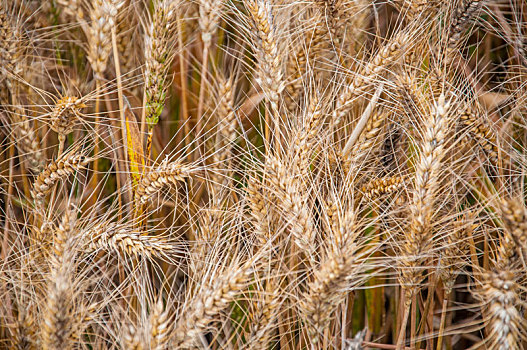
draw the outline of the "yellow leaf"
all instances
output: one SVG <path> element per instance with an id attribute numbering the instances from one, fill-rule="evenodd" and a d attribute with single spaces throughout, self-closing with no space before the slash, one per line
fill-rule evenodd
<path id="1" fill-rule="evenodd" d="M 127 150 L 130 163 L 131 178 L 134 191 L 141 177 L 144 166 L 144 155 L 142 138 L 137 124 L 137 120 L 128 103 L 126 100 L 124 111 L 126 125 L 127 143 Z"/>

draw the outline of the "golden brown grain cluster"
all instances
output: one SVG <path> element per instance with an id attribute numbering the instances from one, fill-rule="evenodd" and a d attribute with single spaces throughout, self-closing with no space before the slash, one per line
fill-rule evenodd
<path id="1" fill-rule="evenodd" d="M 398 0 L 0 0 L 0 349 L 98 350 L 107 349 L 227 349 L 275 350 L 380 349 L 406 350 L 527 349 L 527 205 L 526 201 L 527 117 L 527 3 L 523 0 L 478 1 Z"/>

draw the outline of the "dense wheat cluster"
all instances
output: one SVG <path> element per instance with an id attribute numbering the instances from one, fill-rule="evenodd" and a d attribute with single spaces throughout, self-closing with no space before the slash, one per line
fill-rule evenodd
<path id="1" fill-rule="evenodd" d="M 0 0 L 0 349 L 91 350 L 107 349 L 350 350 L 366 349 L 419 350 L 490 349 L 519 350 L 527 348 L 527 73 L 527 1 L 513 0 Z"/>

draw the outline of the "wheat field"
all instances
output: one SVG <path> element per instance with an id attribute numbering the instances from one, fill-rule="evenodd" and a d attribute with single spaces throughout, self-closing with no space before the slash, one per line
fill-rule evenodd
<path id="1" fill-rule="evenodd" d="M 419 350 L 490 349 L 527 350 L 527 66 L 527 1 L 511 0 L 0 0 L 0 349 L 151 349 L 349 350 L 370 349 Z"/>

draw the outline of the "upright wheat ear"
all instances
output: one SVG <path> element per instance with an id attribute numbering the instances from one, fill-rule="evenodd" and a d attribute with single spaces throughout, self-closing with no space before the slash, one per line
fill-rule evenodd
<path id="1" fill-rule="evenodd" d="M 423 127 L 423 139 L 420 145 L 419 159 L 415 171 L 415 179 L 411 209 L 411 220 L 402 249 L 400 282 L 407 290 L 411 294 L 415 293 L 415 289 L 423 279 L 420 268 L 429 257 L 433 242 L 432 217 L 434 209 L 435 198 L 440 181 L 440 175 L 442 166 L 441 162 L 445 154 L 445 140 L 449 126 L 449 103 L 445 101 L 445 96 L 441 95 L 430 115 L 425 119 Z"/>
<path id="2" fill-rule="evenodd" d="M 290 232 L 293 237 L 293 241 L 308 259 L 314 259 L 313 253 L 315 249 L 316 229 L 313 220 L 311 211 L 309 210 L 310 204 L 306 191 L 301 190 L 302 186 L 299 178 L 286 167 L 282 160 L 272 156 L 268 156 L 267 166 L 269 177 L 275 191 L 275 195 L 281 206 L 277 207 L 278 210 L 282 211 L 285 216 L 287 224 L 290 228 Z"/>
<path id="3" fill-rule="evenodd" d="M 23 47 L 21 38 L 22 34 L 21 29 L 6 12 L 6 4 L 4 4 L 0 9 L 0 63 L 2 66 L 0 70 L 0 87 L 2 87 L 2 91 L 0 91 L 0 95 L 4 101 L 0 101 L 9 105 L 5 96 L 11 94 L 12 99 L 18 97 L 16 96 L 15 88 L 19 83 L 17 80 L 17 76 L 23 72 L 22 69 L 24 61 L 23 54 Z"/>
<path id="4" fill-rule="evenodd" d="M 28 120 L 24 118 L 16 122 L 13 128 L 13 132 L 16 139 L 18 149 L 25 157 L 28 167 L 35 173 L 39 173 L 44 169 L 45 156 L 42 151 L 41 146 L 35 131 Z"/>
<path id="5" fill-rule="evenodd" d="M 83 20 L 84 18 L 84 12 L 82 6 L 82 1 L 78 0 L 57 0 L 57 4 L 61 6 L 65 14 L 72 18 L 73 19 L 79 22 Z"/>
<path id="6" fill-rule="evenodd" d="M 210 285 L 203 288 L 197 295 L 192 298 L 192 302 L 185 311 L 177 322 L 173 334 L 174 334 L 173 347 L 184 349 L 191 347 L 196 343 L 198 336 L 207 330 L 209 326 L 216 318 L 219 313 L 228 308 L 238 293 L 245 288 L 250 274 L 250 270 L 247 265 L 242 267 L 227 271 L 214 279 Z"/>
<path id="7" fill-rule="evenodd" d="M 272 237 L 273 233 L 271 229 L 271 225 L 273 217 L 269 207 L 268 198 L 265 198 L 263 192 L 265 189 L 262 185 L 259 179 L 250 179 L 246 191 L 246 199 L 248 203 L 250 211 L 250 223 L 251 223 L 254 237 L 259 241 L 262 246 L 268 243 L 268 242 Z"/>
<path id="8" fill-rule="evenodd" d="M 271 110 L 274 120 L 274 133 L 276 138 L 280 139 L 280 128 L 279 101 L 280 95 L 284 87 L 279 49 L 276 34 L 276 29 L 272 12 L 270 0 L 246 0 L 245 5 L 252 19 L 252 21 L 257 37 L 256 54 L 258 62 L 257 77 L 257 81 L 265 94 L 270 104 Z M 268 129 L 270 121 L 266 120 L 265 138 L 269 140 Z"/>
<path id="9" fill-rule="evenodd" d="M 344 216 L 339 224 L 334 226 L 338 229 L 333 234 L 334 247 L 329 252 L 314 273 L 314 281 L 309 283 L 307 292 L 303 296 L 300 301 L 300 307 L 307 323 L 310 340 L 313 344 L 317 344 L 331 320 L 331 316 L 335 309 L 344 299 L 350 287 L 353 287 L 355 282 L 360 280 L 360 273 L 358 269 L 357 243 L 355 241 L 357 237 L 358 229 L 354 214 L 348 211 Z"/>
<path id="10" fill-rule="evenodd" d="M 34 331 L 35 329 L 35 323 L 32 316 L 28 315 L 27 310 L 19 310 L 19 312 L 16 323 L 11 331 L 12 335 L 10 342 L 11 349 L 32 350 L 37 350 L 37 344 L 38 344 L 36 335 Z"/>
<path id="11" fill-rule="evenodd" d="M 274 278 L 266 281 L 264 295 L 259 297 L 257 304 L 254 308 L 254 312 L 250 313 L 249 317 L 251 321 L 249 325 L 250 330 L 248 340 L 248 350 L 268 350 L 272 337 L 273 327 L 275 327 L 276 320 L 280 311 L 279 308 L 281 299 L 280 296 L 280 288 Z"/>
<path id="12" fill-rule="evenodd" d="M 74 236 L 75 212 L 69 210 L 64 216 L 63 221 L 55 232 L 54 251 L 51 257 L 51 270 L 48 285 L 47 294 L 45 299 L 46 303 L 43 322 L 41 327 L 42 331 L 42 346 L 44 350 L 68 349 L 72 348 L 76 337 L 75 325 L 78 321 L 73 313 L 75 306 L 72 296 L 74 293 L 73 284 L 74 256 L 75 258 Z"/>
<path id="13" fill-rule="evenodd" d="M 460 121 L 469 133 L 469 136 L 480 146 L 492 165 L 496 166 L 498 163 L 498 148 L 496 134 L 484 120 L 484 116 L 479 113 L 476 108 L 472 107 L 469 103 L 465 103 L 458 111 Z"/>
<path id="14" fill-rule="evenodd" d="M 289 82 L 285 87 L 285 92 L 284 97 L 286 100 L 285 105 L 292 114 L 301 105 L 300 98 L 303 94 L 305 79 L 308 75 L 306 73 L 314 72 L 314 63 L 317 58 L 323 51 L 323 49 L 327 43 L 326 39 L 327 35 L 326 24 L 324 16 L 320 11 L 316 11 L 314 15 L 311 19 L 316 24 L 314 29 L 301 34 L 303 39 L 309 42 L 309 46 L 298 45 L 295 49 L 295 53 L 289 55 L 286 70 Z"/>
<path id="15" fill-rule="evenodd" d="M 145 349 L 136 328 L 132 325 L 128 325 L 127 327 L 125 326 L 122 327 L 122 331 L 123 333 L 122 338 L 122 342 L 124 346 L 125 349 L 130 350 L 143 350 Z"/>
<path id="16" fill-rule="evenodd" d="M 211 177 L 215 184 L 216 190 L 219 190 L 220 185 L 223 185 L 225 177 L 229 178 L 232 174 L 228 172 L 224 174 L 223 168 L 230 167 L 229 158 L 234 147 L 234 142 L 237 136 L 236 131 L 237 121 L 234 106 L 234 89 L 232 80 L 225 80 L 220 77 L 219 100 L 216 116 L 217 120 L 217 135 L 215 145 L 215 151 L 213 155 L 214 166 L 219 170 L 219 173 L 212 173 Z"/>
<path id="17" fill-rule="evenodd" d="M 523 349 L 522 342 L 527 341 L 527 329 L 522 312 L 522 307 L 526 302 L 523 296 L 521 284 L 525 277 L 523 273 L 524 265 L 521 261 L 515 241 L 515 236 L 524 224 L 515 220 L 523 220 L 524 209 L 523 205 L 513 204 L 514 200 L 502 202 L 502 215 L 505 225 L 505 229 L 501 238 L 497 254 L 494 268 L 483 273 L 480 289 L 476 291 L 476 296 L 483 302 L 482 309 L 487 331 L 486 337 L 482 342 L 488 349 L 507 349 L 518 350 Z M 515 211 L 516 215 L 511 214 Z"/>
<path id="18" fill-rule="evenodd" d="M 283 87 L 282 78 L 276 33 L 276 29 L 270 3 L 268 0 L 249 0 L 244 3 L 251 16 L 256 32 L 258 41 L 257 54 L 259 66 L 258 75 L 258 81 L 261 85 L 269 100 L 273 111 L 278 111 L 278 101 L 280 93 Z"/>
<path id="19" fill-rule="evenodd" d="M 170 319 L 168 316 L 168 311 L 164 309 L 163 301 L 159 300 L 155 305 L 152 312 L 150 316 L 150 339 L 151 337 L 150 348 L 152 350 L 161 350 L 167 348 L 168 341 L 171 329 L 170 323 Z"/>
<path id="20" fill-rule="evenodd" d="M 88 31 L 88 41 L 89 45 L 87 58 L 90 63 L 96 79 L 100 80 L 104 79 L 104 74 L 111 51 L 111 26 L 110 21 L 111 17 L 110 8 L 108 2 L 112 0 L 93 0 L 90 12 L 91 25 Z"/>
<path id="21" fill-rule="evenodd" d="M 484 278 L 484 283 L 481 292 L 481 296 L 486 304 L 486 310 L 488 326 L 488 333 L 484 343 L 486 348 L 495 350 L 502 349 L 518 350 L 523 349 L 522 342 L 526 340 L 525 332 L 527 331 L 524 324 L 525 321 L 521 311 L 520 306 L 526 302 L 520 299 L 520 292 L 521 288 L 518 282 L 518 276 L 516 272 L 507 269 L 486 274 Z"/>
<path id="22" fill-rule="evenodd" d="M 308 182 L 308 176 L 314 144 L 316 141 L 317 132 L 319 132 L 323 119 L 322 104 L 317 97 L 315 92 L 315 96 L 311 98 L 304 122 L 294 139 L 292 150 L 294 161 L 293 166 L 298 173 L 300 178 L 304 181 Z"/>
<path id="23" fill-rule="evenodd" d="M 524 259 L 527 257 L 527 210 L 522 199 L 516 198 L 502 201 L 502 205 L 501 207 L 503 220 L 506 228 L 510 234 L 515 244 L 515 248 Z"/>
<path id="24" fill-rule="evenodd" d="M 169 83 L 168 70 L 172 61 L 173 50 L 173 45 L 170 40 L 175 31 L 176 2 L 172 2 L 165 0 L 156 0 L 154 3 L 154 12 L 152 16 L 152 21 L 146 29 L 145 42 L 144 101 L 144 116 L 148 127 L 147 154 L 150 150 L 150 147 L 153 129 L 158 122 L 164 107 Z"/>

